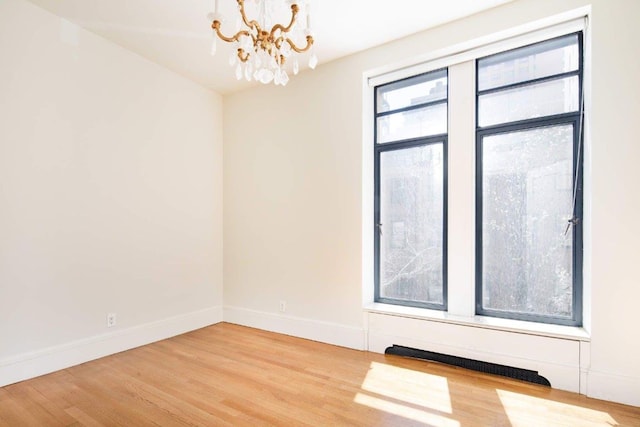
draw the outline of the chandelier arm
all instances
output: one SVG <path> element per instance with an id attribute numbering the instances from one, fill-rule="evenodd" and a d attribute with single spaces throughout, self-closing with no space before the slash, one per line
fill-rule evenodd
<path id="1" fill-rule="evenodd" d="M 310 49 L 314 42 L 313 38 L 311 35 L 307 35 L 306 38 L 307 43 L 305 47 L 304 48 L 300 48 L 296 46 L 296 45 L 290 38 L 286 38 L 285 41 L 290 45 L 292 50 L 298 53 L 302 53 L 305 52 Z"/>
<path id="2" fill-rule="evenodd" d="M 275 38 L 274 44 L 278 50 L 281 49 L 282 44 L 286 41 L 286 39 L 285 37 L 281 35 L 281 36 L 276 39 Z"/>
<path id="3" fill-rule="evenodd" d="M 294 3 L 294 4 L 291 5 L 291 12 L 292 10 L 291 19 L 289 25 L 286 27 L 280 24 L 277 24 L 273 26 L 270 32 L 270 36 L 273 37 L 275 32 L 278 30 L 282 31 L 284 33 L 288 33 L 294 25 L 299 9 L 298 5 Z"/>
<path id="4" fill-rule="evenodd" d="M 216 32 L 219 38 L 226 42 L 231 42 L 238 41 L 241 36 L 246 35 L 244 36 L 249 36 L 253 38 L 251 34 L 248 31 L 244 30 L 239 31 L 234 35 L 231 37 L 227 37 L 223 35 L 220 29 L 220 21 L 216 20 L 214 20 L 212 26 L 212 30 L 213 28 Z"/>
<path id="5" fill-rule="evenodd" d="M 244 0 L 237 0 L 237 2 L 239 6 L 241 17 L 245 25 L 251 29 L 256 29 L 259 34 L 261 32 L 261 28 L 259 24 L 256 20 L 253 20 L 249 21 L 246 16 L 244 5 Z"/>
<path id="6" fill-rule="evenodd" d="M 237 55 L 241 62 L 246 63 L 248 60 L 250 56 L 250 54 L 249 52 L 245 52 L 244 49 L 240 48 L 238 48 L 237 51 Z M 244 57 L 243 55 L 244 53 Z"/>

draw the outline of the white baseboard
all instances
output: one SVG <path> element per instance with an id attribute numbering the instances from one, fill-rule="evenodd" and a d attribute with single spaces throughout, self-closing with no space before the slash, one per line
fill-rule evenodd
<path id="1" fill-rule="evenodd" d="M 635 378 L 591 370 L 589 370 L 587 380 L 587 396 L 598 399 L 616 402 L 634 406 L 640 406 L 640 378 Z"/>
<path id="2" fill-rule="evenodd" d="M 236 307 L 224 307 L 223 321 L 255 328 L 325 343 L 360 350 L 365 350 L 365 333 L 362 328 L 346 326 L 338 324 L 297 317 L 282 315 Z"/>
<path id="3" fill-rule="evenodd" d="M 222 322 L 222 308 L 217 306 L 140 325 L 59 345 L 28 353 L 23 354 L 0 360 L 0 387 L 49 373 L 154 342 L 217 323 Z"/>

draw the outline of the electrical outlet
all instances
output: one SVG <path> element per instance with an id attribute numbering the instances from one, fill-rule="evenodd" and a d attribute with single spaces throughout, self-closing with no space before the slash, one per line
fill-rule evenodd
<path id="1" fill-rule="evenodd" d="M 116 325 L 116 313 L 108 313 L 107 316 L 107 327 L 112 327 Z"/>
<path id="2" fill-rule="evenodd" d="M 279 311 L 281 312 L 285 312 L 286 310 L 286 301 L 282 300 L 279 303 Z"/>

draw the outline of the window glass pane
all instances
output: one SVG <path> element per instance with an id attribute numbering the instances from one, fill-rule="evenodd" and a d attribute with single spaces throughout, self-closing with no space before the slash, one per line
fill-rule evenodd
<path id="1" fill-rule="evenodd" d="M 482 144 L 482 305 L 484 309 L 572 318 L 573 276 L 572 265 L 572 230 L 565 235 L 568 220 L 572 217 L 573 159 L 573 125 L 561 125 L 483 137 Z"/>
<path id="2" fill-rule="evenodd" d="M 513 121 L 577 111 L 579 106 L 579 81 L 577 75 L 567 78 L 548 81 L 508 90 L 495 92 L 479 96 L 478 102 L 479 116 L 479 126 L 484 127 Z"/>
<path id="3" fill-rule="evenodd" d="M 403 80 L 378 87 L 377 91 L 377 113 L 391 111 L 407 107 L 445 99 L 447 98 L 447 74 L 446 70 L 441 70 L 436 72 L 420 75 L 409 79 Z"/>
<path id="4" fill-rule="evenodd" d="M 416 302 L 443 304 L 443 204 L 444 174 L 443 143 L 429 145 L 384 152 L 380 153 L 380 219 L 382 231 L 380 238 L 380 297 Z"/>
<path id="5" fill-rule="evenodd" d="M 569 36 L 544 42 L 484 58 L 478 61 L 478 87 L 480 91 L 516 83 L 578 70 L 579 64 L 579 55 L 578 36 L 574 34 Z"/>
<path id="6" fill-rule="evenodd" d="M 384 143 L 420 137 L 443 134 L 447 132 L 447 104 L 444 103 L 418 109 L 388 115 L 377 118 L 377 143 Z"/>

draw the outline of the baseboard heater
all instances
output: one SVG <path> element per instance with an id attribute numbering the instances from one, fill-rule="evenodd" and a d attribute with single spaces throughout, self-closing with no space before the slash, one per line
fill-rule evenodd
<path id="1" fill-rule="evenodd" d="M 507 377 L 545 386 L 551 386 L 550 382 L 544 377 L 539 375 L 537 371 L 529 370 L 470 359 L 428 351 L 401 346 L 394 345 L 385 349 L 385 354 L 394 355 L 432 361 L 485 373 Z"/>

